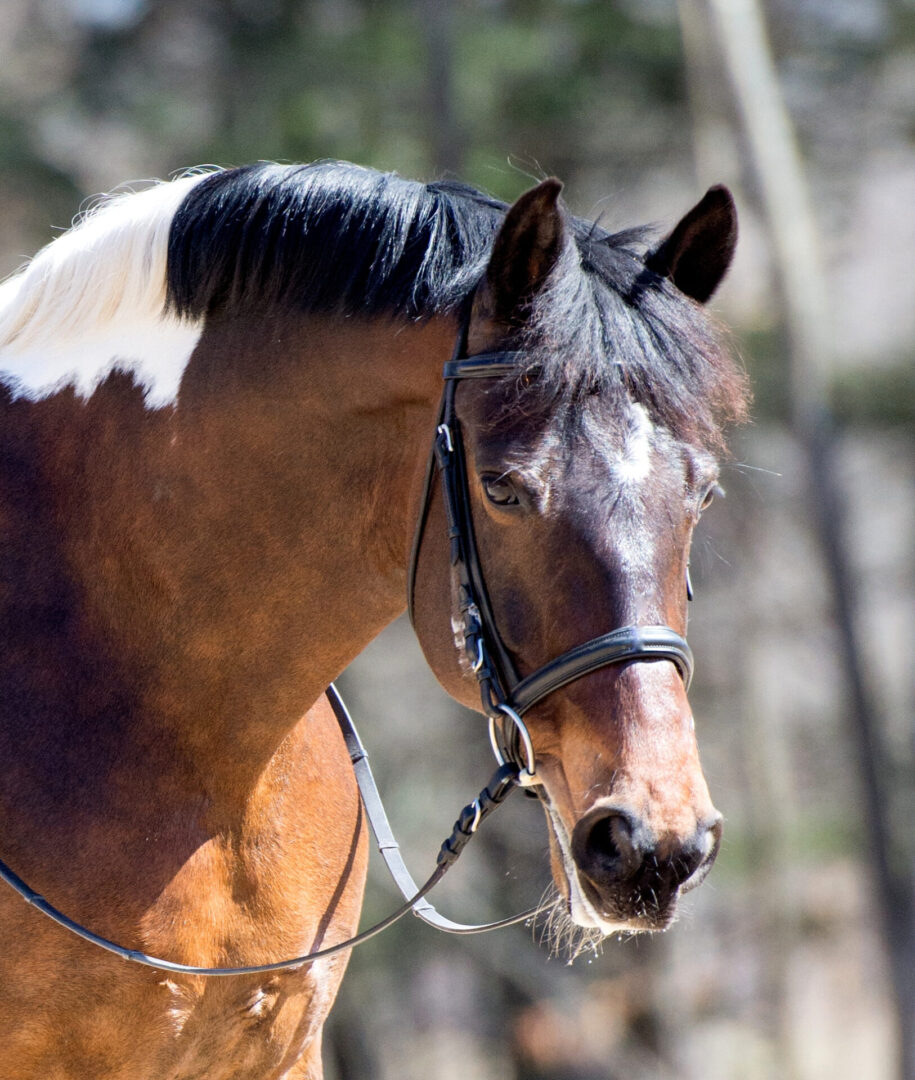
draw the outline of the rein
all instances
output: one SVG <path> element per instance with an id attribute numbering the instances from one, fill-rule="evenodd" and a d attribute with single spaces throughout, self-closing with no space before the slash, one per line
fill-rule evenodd
<path id="1" fill-rule="evenodd" d="M 346 743 L 364 807 L 382 857 L 404 899 L 404 904 L 376 925 L 340 943 L 293 958 L 261 965 L 233 967 L 201 967 L 157 958 L 106 939 L 64 915 L 0 860 L 0 877 L 34 908 L 79 937 L 126 960 L 157 969 L 188 975 L 219 976 L 254 974 L 295 968 L 364 943 L 410 912 L 441 931 L 457 934 L 481 933 L 527 920 L 537 914 L 537 907 L 505 920 L 477 925 L 458 924 L 441 915 L 425 898 L 454 863 L 483 820 L 519 785 L 535 796 L 540 785 L 532 742 L 522 716 L 534 705 L 569 682 L 611 664 L 664 659 L 674 662 L 687 688 L 693 672 L 693 656 L 685 639 L 667 626 L 624 626 L 574 647 L 522 679 L 498 632 L 475 539 L 463 441 L 455 406 L 456 387 L 462 379 L 497 378 L 519 371 L 522 354 L 511 350 L 466 356 L 467 318 L 465 314 L 451 360 L 444 365 L 442 398 L 408 570 L 408 612 L 413 623 L 417 567 L 431 504 L 436 466 L 441 475 L 452 567 L 458 581 L 465 654 L 479 684 L 483 712 L 488 716 L 490 741 L 499 766 L 486 787 L 461 812 L 450 835 L 441 846 L 433 873 L 419 888 L 405 864 L 387 818 L 366 753 L 344 703 L 332 684 L 326 692 Z"/>
<path id="2" fill-rule="evenodd" d="M 28 885 L 0 859 L 0 877 L 32 906 L 73 934 L 123 959 L 157 969 L 186 975 L 223 976 L 256 974 L 296 968 L 364 943 L 392 925 L 412 910 L 414 914 L 439 930 L 454 934 L 473 934 L 501 928 L 532 918 L 538 912 L 536 908 L 503 920 L 479 925 L 466 925 L 446 919 L 424 898 L 452 866 L 480 824 L 508 795 L 517 784 L 517 768 L 510 764 L 502 764 L 475 800 L 462 809 L 451 835 L 442 844 L 437 857 L 435 870 L 421 887 L 417 886 L 405 864 L 393 834 L 372 774 L 368 758 L 352 720 L 336 688 L 331 684 L 326 693 L 344 737 L 356 777 L 365 811 L 376 839 L 376 845 L 405 900 L 403 905 L 377 924 L 343 942 L 296 957 L 267 964 L 235 967 L 206 967 L 183 964 L 151 956 L 139 950 L 127 948 L 97 934 L 66 916 Z"/>

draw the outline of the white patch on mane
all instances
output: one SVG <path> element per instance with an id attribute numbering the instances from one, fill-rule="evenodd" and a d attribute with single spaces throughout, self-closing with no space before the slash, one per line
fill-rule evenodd
<path id="1" fill-rule="evenodd" d="M 107 197 L 70 229 L 41 250 L 18 273 L 0 285 L 0 373 L 12 381 L 14 394 L 38 399 L 69 383 L 83 396 L 89 396 L 99 381 L 115 366 L 135 371 L 138 381 L 147 385 L 147 404 L 155 407 L 174 401 L 184 368 L 200 336 L 201 324 L 165 316 L 167 246 L 170 225 L 176 211 L 193 186 L 208 174 L 201 172 L 142 190 Z"/>

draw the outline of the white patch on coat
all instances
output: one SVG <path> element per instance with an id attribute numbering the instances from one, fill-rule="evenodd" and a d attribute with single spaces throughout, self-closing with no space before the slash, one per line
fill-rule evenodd
<path id="1" fill-rule="evenodd" d="M 619 456 L 613 466 L 613 475 L 620 484 L 629 485 L 646 481 L 650 474 L 654 427 L 644 407 L 638 403 L 632 403 L 629 412 L 629 424 Z"/>
<path id="2" fill-rule="evenodd" d="M 652 476 L 652 458 L 658 434 L 645 408 L 639 403 L 630 403 L 621 442 L 607 440 L 603 454 L 613 487 L 616 491 L 618 504 L 613 523 L 613 543 L 622 573 L 627 576 L 633 585 L 640 581 L 647 584 L 652 574 L 655 549 L 651 534 L 644 526 L 646 500 L 642 495 Z"/>
<path id="3" fill-rule="evenodd" d="M 15 275 L 0 285 L 0 374 L 11 381 L 14 395 L 41 398 L 66 385 L 73 385 L 80 395 L 87 396 L 113 367 L 132 369 L 148 389 L 147 403 L 157 407 L 175 400 L 183 371 L 201 333 L 201 324 L 165 317 L 167 247 L 171 220 L 191 189 L 208 174 L 198 173 L 142 190 L 108 197 L 68 231 L 47 245 Z"/>
<path id="4" fill-rule="evenodd" d="M 168 993 L 170 1000 L 167 1010 L 167 1015 L 171 1024 L 173 1036 L 177 1037 L 181 1035 L 192 1013 L 198 997 L 197 993 L 189 987 L 183 986 L 171 979 L 166 978 L 159 983 Z"/>

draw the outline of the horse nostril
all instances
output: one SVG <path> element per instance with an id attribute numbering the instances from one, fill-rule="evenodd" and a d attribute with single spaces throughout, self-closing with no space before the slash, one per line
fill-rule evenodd
<path id="1" fill-rule="evenodd" d="M 711 824 L 699 827 L 695 844 L 689 850 L 689 857 L 682 861 L 683 871 L 678 877 L 683 891 L 688 891 L 702 882 L 714 863 L 719 850 L 723 829 L 723 822 L 721 816 L 717 815 Z"/>
<path id="2" fill-rule="evenodd" d="M 643 854 L 636 839 L 637 825 L 630 815 L 619 810 L 605 812 L 588 822 L 579 823 L 585 827 L 572 841 L 577 850 L 579 864 L 590 876 L 622 878 L 636 870 L 641 863 Z"/>
<path id="3" fill-rule="evenodd" d="M 721 822 L 719 817 L 701 825 L 691 838 L 677 842 L 658 843 L 653 832 L 635 815 L 619 807 L 596 807 L 578 823 L 572 837 L 572 855 L 580 870 L 600 889 L 617 888 L 626 883 L 651 895 L 667 895 L 681 887 L 688 889 L 701 882 L 715 858 L 721 837 Z"/>

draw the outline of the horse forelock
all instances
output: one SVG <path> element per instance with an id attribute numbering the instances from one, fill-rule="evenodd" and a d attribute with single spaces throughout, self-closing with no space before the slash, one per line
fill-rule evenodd
<path id="1" fill-rule="evenodd" d="M 748 401 L 746 376 L 735 362 L 721 332 L 708 312 L 644 266 L 642 253 L 652 234 L 646 227 L 610 235 L 592 224 L 576 220 L 573 226 L 579 263 L 561 265 L 534 305 L 525 335 L 529 359 L 526 377 L 518 382 L 543 402 L 559 399 L 572 401 L 581 395 L 598 394 L 617 399 L 621 413 L 634 403 L 644 408 L 646 416 L 681 440 L 716 453 L 724 450 L 724 432 L 729 424 L 745 420 Z"/>

